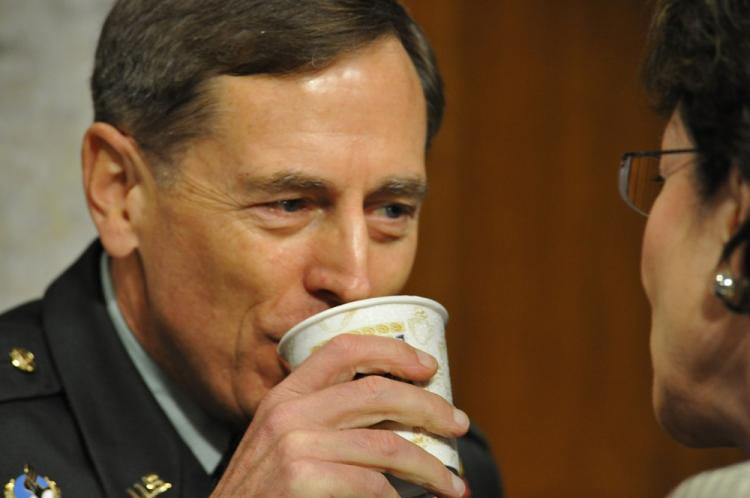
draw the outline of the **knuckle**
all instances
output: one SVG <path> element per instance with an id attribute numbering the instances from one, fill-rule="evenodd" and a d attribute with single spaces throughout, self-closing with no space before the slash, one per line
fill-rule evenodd
<path id="1" fill-rule="evenodd" d="M 453 405 L 441 396 L 422 389 L 421 395 L 422 399 L 421 404 L 426 408 L 419 413 L 422 415 L 423 421 L 445 425 L 446 423 L 452 427 L 455 423 L 453 417 L 454 410 Z"/>
<path id="2" fill-rule="evenodd" d="M 369 494 L 377 498 L 391 498 L 399 496 L 385 475 L 381 473 L 372 473 L 367 485 L 368 491 Z"/>
<path id="3" fill-rule="evenodd" d="M 384 456 L 390 459 L 394 459 L 403 449 L 405 440 L 391 431 L 389 430 L 374 430 L 371 439 L 372 449 Z"/>
<path id="4" fill-rule="evenodd" d="M 369 399 L 376 400 L 383 398 L 384 394 L 388 388 L 391 381 L 379 375 L 368 375 L 356 381 L 360 387 L 364 390 Z"/>
<path id="5" fill-rule="evenodd" d="M 444 423 L 448 422 L 452 427 L 455 423 L 454 418 L 454 406 L 440 396 L 434 395 L 431 399 L 428 406 L 431 406 L 431 409 L 427 411 L 426 415 Z"/>
<path id="6" fill-rule="evenodd" d="M 331 339 L 326 345 L 330 349 L 337 355 L 344 355 L 349 356 L 355 354 L 359 348 L 359 342 L 357 337 L 351 334 L 341 334 Z"/>
<path id="7" fill-rule="evenodd" d="M 277 453 L 280 461 L 292 465 L 299 460 L 306 443 L 306 436 L 301 431 L 292 431 L 284 434 L 279 438 L 277 445 Z"/>
<path id="8" fill-rule="evenodd" d="M 313 463 L 305 460 L 297 460 L 284 466 L 282 473 L 282 480 L 291 491 L 294 496 L 303 496 L 305 492 L 309 490 L 311 480 L 316 478 Z"/>
<path id="9" fill-rule="evenodd" d="M 288 432 L 292 426 L 292 419 L 295 415 L 295 409 L 290 401 L 286 401 L 277 404 L 270 409 L 266 415 L 263 427 L 264 432 L 274 440 L 275 440 Z"/>

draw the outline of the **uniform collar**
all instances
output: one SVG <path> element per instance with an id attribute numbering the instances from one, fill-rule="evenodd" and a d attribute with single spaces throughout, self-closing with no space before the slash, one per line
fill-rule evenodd
<path id="1" fill-rule="evenodd" d="M 43 326 L 52 358 L 70 410 L 75 420 L 94 472 L 103 488 L 105 496 L 122 496 L 145 476 L 154 474 L 174 485 L 170 493 L 176 497 L 204 497 L 209 495 L 214 483 L 177 432 L 151 393 L 119 340 L 105 305 L 100 276 L 102 246 L 98 242 L 93 244 L 76 263 L 51 285 L 45 294 L 42 315 Z"/>
<path id="2" fill-rule="evenodd" d="M 105 302 L 109 316 L 126 351 L 153 396 L 187 446 L 188 446 L 207 473 L 212 475 L 229 446 L 231 435 L 225 428 L 214 420 L 194 401 L 168 378 L 164 372 L 146 352 L 135 337 L 125 321 L 118 306 L 112 283 L 108 254 L 103 250 L 101 257 L 100 275 Z"/>

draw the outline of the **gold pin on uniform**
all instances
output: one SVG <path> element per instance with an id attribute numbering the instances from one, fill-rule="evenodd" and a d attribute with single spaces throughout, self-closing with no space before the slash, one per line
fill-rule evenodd
<path id="1" fill-rule="evenodd" d="M 153 498 L 167 491 L 172 488 L 172 484 L 163 480 L 156 474 L 151 473 L 141 478 L 141 482 L 136 483 L 131 487 L 127 489 L 127 493 L 130 498 Z"/>
<path id="2" fill-rule="evenodd" d="M 35 357 L 33 353 L 27 349 L 19 347 L 14 347 L 10 352 L 9 356 L 12 366 L 21 371 L 28 373 L 32 373 L 36 370 Z"/>
<path id="3" fill-rule="evenodd" d="M 61 498 L 61 492 L 56 483 L 47 477 L 39 476 L 30 465 L 24 465 L 23 473 L 16 478 L 9 481 L 4 488 L 4 498 Z"/>

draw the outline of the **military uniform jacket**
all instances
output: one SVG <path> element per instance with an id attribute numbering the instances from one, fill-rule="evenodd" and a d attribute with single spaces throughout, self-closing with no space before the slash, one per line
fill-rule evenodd
<path id="1" fill-rule="evenodd" d="M 0 316 L 0 486 L 21 476 L 25 465 L 31 465 L 40 476 L 54 481 L 64 498 L 161 496 L 165 498 L 209 496 L 215 482 L 205 471 L 175 430 L 149 391 L 123 347 L 106 311 L 99 272 L 102 247 L 95 242 L 80 259 L 48 288 L 43 299 L 20 306 Z M 459 441 L 459 450 L 473 498 L 496 498 L 501 496 L 498 474 L 490 453 L 482 437 L 474 430 Z M 143 479 L 155 475 L 172 488 L 150 495 Z M 33 362 L 24 354 L 25 350 L 34 354 Z"/>

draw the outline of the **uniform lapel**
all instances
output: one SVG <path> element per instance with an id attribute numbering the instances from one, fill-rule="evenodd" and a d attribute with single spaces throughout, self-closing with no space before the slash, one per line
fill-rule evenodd
<path id="1" fill-rule="evenodd" d="M 45 294 L 43 320 L 53 359 L 94 466 L 107 496 L 127 496 L 127 490 L 141 481 L 142 477 L 153 474 L 172 484 L 172 489 L 164 496 L 206 496 L 210 493 L 211 481 L 183 442 L 159 407 L 127 355 L 111 323 L 105 306 L 100 283 L 99 264 L 102 249 L 99 243 L 94 243 L 79 261 L 52 285 Z"/>

